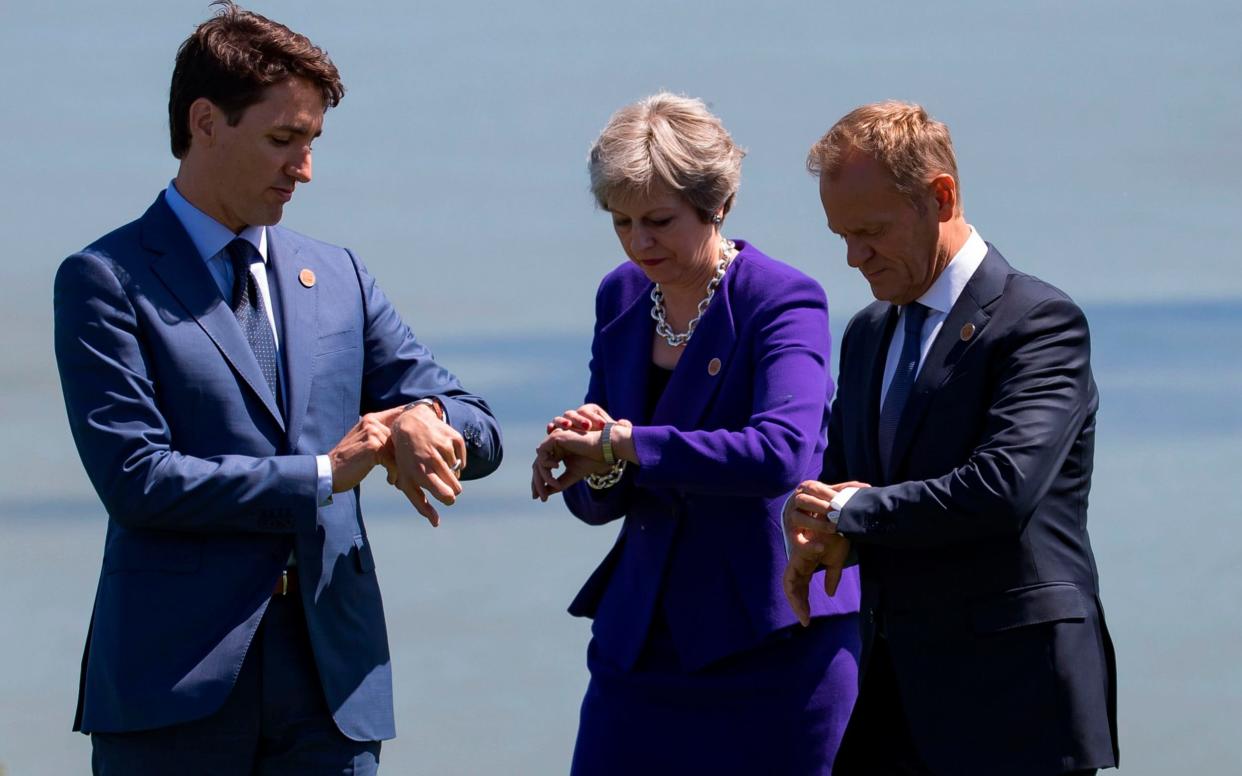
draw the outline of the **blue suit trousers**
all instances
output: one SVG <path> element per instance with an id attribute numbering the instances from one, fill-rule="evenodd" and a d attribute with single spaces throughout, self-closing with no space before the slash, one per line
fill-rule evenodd
<path id="1" fill-rule="evenodd" d="M 376 774 L 378 766 L 380 741 L 353 741 L 340 732 L 330 715 L 317 674 L 300 596 L 275 596 L 269 605 L 228 699 L 218 711 L 200 720 L 145 731 L 92 734 L 92 768 L 95 775 L 134 774 L 181 776 L 232 774 L 252 774 L 256 776 Z"/>

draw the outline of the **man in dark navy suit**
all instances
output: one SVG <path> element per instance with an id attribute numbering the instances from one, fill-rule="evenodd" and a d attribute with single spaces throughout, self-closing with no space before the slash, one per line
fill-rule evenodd
<path id="1" fill-rule="evenodd" d="M 1098 396 L 1091 372 L 1088 325 L 1079 307 L 1060 290 L 1014 269 L 963 217 L 955 156 L 947 128 L 914 105 L 889 102 L 860 107 L 840 120 L 813 148 L 807 163 L 818 178 L 829 229 L 845 242 L 847 263 L 863 272 L 877 301 L 856 315 L 845 331 L 823 474 L 800 486 L 783 513 L 791 555 L 784 582 L 790 603 L 805 621 L 810 575 L 823 564 L 830 590 L 853 549 L 861 569 L 863 641 L 860 694 L 835 765 L 837 774 L 1043 775 L 1091 772 L 1117 764 L 1114 656 L 1098 594 L 1098 578 L 1086 528 Z"/>
<path id="2" fill-rule="evenodd" d="M 92 735 L 95 774 L 324 774 L 376 772 L 381 740 L 395 736 L 389 650 L 374 560 L 358 502 L 358 484 L 377 463 L 433 525 L 440 519 L 428 496 L 451 505 L 465 480 L 490 474 L 501 461 L 500 429 L 485 401 L 471 394 L 418 343 L 355 254 L 276 226 L 296 187 L 311 181 L 311 142 L 320 134 L 325 111 L 344 95 L 337 69 L 322 50 L 284 26 L 225 2 L 219 14 L 198 27 L 179 49 L 168 102 L 173 154 L 181 162 L 176 177 L 143 215 L 65 260 L 55 282 L 55 346 L 69 420 L 82 462 L 109 515 L 103 565 L 83 662 L 76 728 Z"/>

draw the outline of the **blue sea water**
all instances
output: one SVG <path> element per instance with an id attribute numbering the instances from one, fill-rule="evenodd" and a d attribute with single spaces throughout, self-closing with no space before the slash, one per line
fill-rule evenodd
<path id="1" fill-rule="evenodd" d="M 591 528 L 577 523 L 556 500 L 543 505 L 528 499 L 529 458 L 546 417 L 578 401 L 584 386 L 588 340 L 581 336 L 447 339 L 432 346 L 472 387 L 490 398 L 507 431 L 506 459 L 496 476 L 473 485 L 434 531 L 376 476 L 363 489 L 391 629 L 399 737 L 384 747 L 383 762 L 388 773 L 484 774 L 552 774 L 567 770 L 585 677 L 586 622 L 569 617 L 563 609 L 615 537 L 615 527 Z M 1242 765 L 1233 730 L 1242 715 L 1242 672 L 1235 657 L 1242 633 L 1235 609 L 1242 592 L 1242 557 L 1235 490 L 1242 453 L 1242 307 L 1242 302 L 1087 306 L 1101 405 L 1089 526 L 1100 570 L 1103 601 L 1118 653 L 1122 749 L 1125 774 L 1236 773 Z M 0 758 L 11 774 L 81 773 L 88 758 L 88 739 L 69 732 L 77 683 L 77 666 L 99 568 L 105 517 L 83 483 L 69 448 L 60 473 L 73 497 L 29 499 L 6 492 L 0 508 Z M 9 468 L 26 466 L 9 455 Z"/>

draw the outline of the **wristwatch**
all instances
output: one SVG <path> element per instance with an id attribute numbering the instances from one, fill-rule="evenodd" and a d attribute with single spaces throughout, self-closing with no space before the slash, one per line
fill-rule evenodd
<path id="1" fill-rule="evenodd" d="M 431 407 L 437 418 L 443 422 L 445 419 L 445 412 L 443 407 L 439 400 L 434 397 L 425 397 L 409 403 L 403 408 L 403 411 L 408 411 L 419 405 L 426 405 Z"/>
<path id="2" fill-rule="evenodd" d="M 601 432 L 601 444 L 604 463 L 610 466 L 614 466 L 617 462 L 612 445 L 611 438 L 611 433 L 615 423 L 611 422 L 605 423 Z"/>
<path id="3" fill-rule="evenodd" d="M 825 516 L 828 521 L 835 527 L 839 521 L 841 511 L 856 488 L 845 488 L 830 501 L 829 510 Z"/>

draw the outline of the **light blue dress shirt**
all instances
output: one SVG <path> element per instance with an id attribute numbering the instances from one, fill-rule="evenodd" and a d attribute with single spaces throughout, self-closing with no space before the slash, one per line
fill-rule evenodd
<path id="1" fill-rule="evenodd" d="M 281 335 L 274 315 L 266 268 L 268 260 L 267 249 L 267 229 L 261 226 L 248 226 L 237 234 L 193 205 L 180 194 L 172 181 L 164 192 L 165 200 L 186 231 L 212 276 L 225 300 L 231 300 L 235 280 L 232 263 L 224 249 L 238 236 L 254 245 L 262 261 L 250 264 L 252 276 L 262 295 L 266 313 L 273 335 L 279 357 L 281 353 Z M 324 506 L 331 503 L 332 489 L 332 471 L 329 457 L 325 454 L 316 456 L 318 481 L 317 494 L 319 505 Z M 278 380 L 283 387 L 287 382 L 283 358 L 278 359 Z"/>

